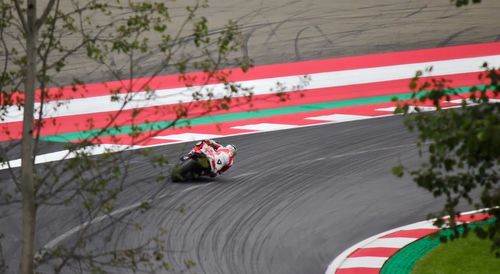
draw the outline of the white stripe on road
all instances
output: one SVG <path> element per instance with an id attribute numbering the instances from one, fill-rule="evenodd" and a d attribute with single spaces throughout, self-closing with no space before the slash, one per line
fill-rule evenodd
<path id="1" fill-rule="evenodd" d="M 298 89 L 305 90 L 352 85 L 413 78 L 417 70 L 423 70 L 432 66 L 432 72 L 428 75 L 440 76 L 483 71 L 482 64 L 487 61 L 491 66 L 500 66 L 500 54 L 488 56 L 408 64 L 329 72 L 311 74 L 305 79 L 304 75 L 289 76 L 236 82 L 243 88 L 250 89 L 253 95 L 261 95 L 277 93 L 275 91 L 289 92 Z M 96 111 L 103 112 L 117 111 L 121 109 L 129 109 L 150 107 L 163 105 L 176 104 L 180 102 L 193 102 L 193 92 L 199 92 L 205 96 L 200 99 L 204 100 L 208 99 L 207 94 L 212 94 L 214 98 L 222 98 L 232 93 L 224 84 L 213 84 L 201 87 L 177 88 L 157 90 L 151 99 L 151 92 L 141 92 L 126 94 L 121 94 L 114 96 L 117 100 L 111 101 L 112 95 L 66 100 L 61 107 L 61 101 L 45 102 L 44 107 L 44 118 L 95 113 Z M 7 114 L 1 123 L 22 121 L 23 110 L 16 107 L 7 108 Z M 131 100 L 124 106 L 122 105 L 125 100 Z M 244 96 L 243 93 L 236 96 Z M 279 89 L 284 86 L 284 90 Z"/>
<path id="2" fill-rule="evenodd" d="M 420 106 L 413 106 L 409 106 L 408 113 L 412 113 L 417 112 L 416 109 L 418 107 L 419 111 L 422 112 L 435 111 L 436 109 L 436 107 Z M 375 109 L 376 111 L 389 112 L 394 113 L 394 112 L 396 109 L 396 107 L 387 107 L 385 108 L 381 108 Z"/>
<path id="3" fill-rule="evenodd" d="M 477 105 L 477 103 L 469 99 L 465 99 L 466 104 L 470 106 L 475 105 Z M 500 103 L 500 99 L 489 98 L 488 102 L 493 104 L 494 103 Z M 450 103 L 462 104 L 463 100 L 464 99 L 454 99 L 456 100 L 451 100 Z"/>
<path id="4" fill-rule="evenodd" d="M 312 117 L 305 118 L 305 119 L 310 120 L 328 121 L 335 122 L 343 122 L 359 120 L 367 119 L 373 117 L 371 116 L 354 115 L 344 114 L 331 114 L 333 115 L 328 115 Z"/>
<path id="5" fill-rule="evenodd" d="M 343 263 L 340 268 L 340 269 L 351 268 L 381 268 L 385 262 L 388 258 L 389 257 L 354 257 L 350 258 L 347 258 Z"/>
<path id="6" fill-rule="evenodd" d="M 299 127 L 296 125 L 283 124 L 265 123 L 261 123 L 257 124 L 251 124 L 231 127 L 231 128 L 236 129 L 248 130 L 259 131 L 273 131 L 278 130 L 289 129 Z"/>
<path id="7" fill-rule="evenodd" d="M 55 161 L 66 160 L 74 158 L 82 154 L 93 155 L 97 155 L 106 153 L 110 153 L 129 150 L 133 150 L 143 148 L 143 146 L 116 145 L 108 144 L 102 144 L 104 145 L 89 146 L 79 150 L 71 152 L 68 150 L 59 151 L 45 154 L 37 155 L 35 158 L 35 164 L 47 163 Z M 0 162 L 0 170 L 11 168 L 16 168 L 21 166 L 21 159 L 17 159 L 7 162 Z"/>
<path id="8" fill-rule="evenodd" d="M 436 111 L 436 107 L 429 106 L 409 106 L 408 113 L 413 113 L 417 112 L 416 109 L 418 107 L 419 111 L 421 112 L 425 112 Z M 455 104 L 457 105 L 448 106 L 444 106 L 440 108 L 445 109 L 460 108 L 463 101 L 463 99 L 453 99 L 455 100 L 445 101 L 441 102 L 444 104 L 452 103 L 450 104 Z M 394 113 L 397 107 L 393 106 L 392 107 L 380 108 L 375 109 L 376 111 L 389 112 Z M 476 103 L 469 99 L 465 100 L 467 106 L 475 106 L 479 104 L 477 103 Z M 500 103 L 500 99 L 495 99 L 493 98 L 488 100 L 488 103 L 492 104 L 496 103 Z"/>
<path id="9" fill-rule="evenodd" d="M 377 239 L 370 243 L 369 243 L 363 247 L 365 248 L 401 248 L 418 239 L 414 238 L 410 238 L 396 237 L 394 238 L 385 238 Z"/>
<path id="10" fill-rule="evenodd" d="M 157 136 L 153 138 L 156 139 L 169 140 L 184 141 L 188 142 L 191 141 L 195 141 L 207 139 L 212 139 L 222 137 L 222 135 L 207 134 L 197 133 L 183 133 L 181 134 L 173 134 L 171 135 Z"/>

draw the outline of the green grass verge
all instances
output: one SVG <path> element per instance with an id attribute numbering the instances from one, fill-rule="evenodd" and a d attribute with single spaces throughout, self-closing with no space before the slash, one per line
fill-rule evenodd
<path id="1" fill-rule="evenodd" d="M 483 274 L 481 273 L 489 274 L 500 273 L 500 258 L 496 258 L 490 250 L 491 241 L 480 239 L 472 232 L 466 238 L 461 238 L 436 247 L 417 262 L 412 272 L 414 274 L 467 274 L 474 273 Z"/>

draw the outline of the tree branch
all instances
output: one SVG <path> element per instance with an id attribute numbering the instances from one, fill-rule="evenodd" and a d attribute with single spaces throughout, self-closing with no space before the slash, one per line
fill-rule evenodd
<path id="1" fill-rule="evenodd" d="M 23 13 L 18 0 L 15 0 L 13 1 L 15 5 L 16 11 L 18 14 L 18 15 L 23 27 L 23 29 L 27 34 L 28 30 L 26 20 L 23 15 Z"/>
<path id="2" fill-rule="evenodd" d="M 39 30 L 39 29 L 43 24 L 49 13 L 51 12 L 56 0 L 50 0 L 40 18 L 36 20 L 35 25 L 35 30 Z M 56 1 L 59 3 L 59 0 Z"/>

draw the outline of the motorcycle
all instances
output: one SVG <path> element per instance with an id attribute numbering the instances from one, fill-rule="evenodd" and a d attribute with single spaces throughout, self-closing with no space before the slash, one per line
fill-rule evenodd
<path id="1" fill-rule="evenodd" d="M 204 149 L 207 144 L 203 141 L 199 141 L 195 146 L 188 154 L 180 158 L 180 162 L 174 167 L 171 173 L 171 178 L 173 182 L 183 182 L 191 180 L 196 179 L 202 176 L 210 176 L 212 172 L 208 157 L 207 156 L 208 151 Z"/>

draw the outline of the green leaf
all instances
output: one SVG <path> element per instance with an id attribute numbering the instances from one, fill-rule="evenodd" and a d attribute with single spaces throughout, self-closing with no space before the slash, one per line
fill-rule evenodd
<path id="1" fill-rule="evenodd" d="M 399 166 L 395 166 L 392 168 L 392 172 L 395 176 L 399 177 L 402 177 L 404 174 L 404 167 L 401 165 L 397 165 Z"/>

